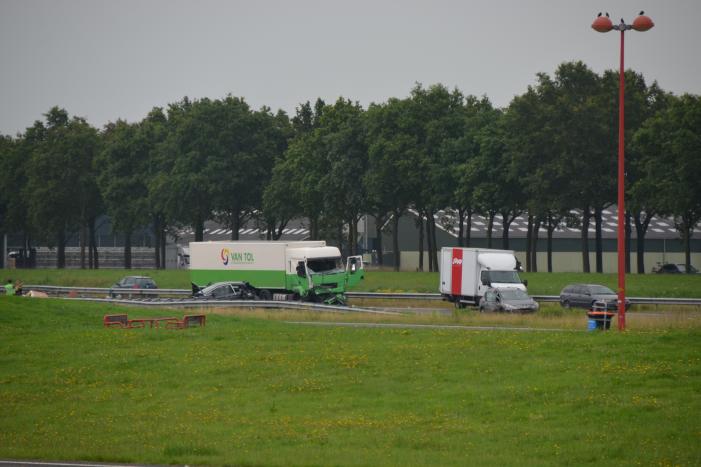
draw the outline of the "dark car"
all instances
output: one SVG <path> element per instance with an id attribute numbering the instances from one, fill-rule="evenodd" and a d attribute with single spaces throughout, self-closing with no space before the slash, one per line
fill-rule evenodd
<path id="1" fill-rule="evenodd" d="M 112 288 L 131 289 L 156 289 L 158 288 L 154 280 L 149 277 L 143 276 L 126 276 L 118 282 L 112 286 Z"/>
<path id="2" fill-rule="evenodd" d="M 539 305 L 524 291 L 518 288 L 489 288 L 480 300 L 479 307 L 479 311 L 498 311 L 522 313 L 527 312 L 534 312 L 539 309 Z"/>
<path id="3" fill-rule="evenodd" d="M 226 282 L 220 282 L 208 285 L 204 287 L 200 287 L 192 283 L 193 298 L 198 298 L 218 300 L 226 300 L 253 299 L 257 296 L 254 289 L 247 282 L 237 282 L 230 281 Z"/>
<path id="4" fill-rule="evenodd" d="M 126 276 L 112 286 L 109 295 L 113 298 L 122 298 L 122 293 L 113 291 L 113 289 L 156 289 L 158 288 L 154 280 L 149 277 L 143 276 Z"/>
<path id="5" fill-rule="evenodd" d="M 663 264 L 658 266 L 654 268 L 653 272 L 660 273 L 667 273 L 674 274 L 687 273 L 687 269 L 685 264 L 673 264 L 669 263 L 667 264 Z M 689 273 L 694 274 L 698 274 L 698 270 L 693 266 L 690 265 L 689 269 Z"/>
<path id="6" fill-rule="evenodd" d="M 573 307 L 591 309 L 594 305 L 603 306 L 609 310 L 616 310 L 618 297 L 615 292 L 607 287 L 596 284 L 574 284 L 566 286 L 561 292 L 560 297 L 560 303 L 562 307 L 567 308 Z M 626 311 L 630 306 L 630 301 L 626 298 Z"/>

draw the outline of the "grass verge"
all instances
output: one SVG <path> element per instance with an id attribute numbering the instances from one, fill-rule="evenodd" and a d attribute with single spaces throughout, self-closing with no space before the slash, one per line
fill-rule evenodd
<path id="1" fill-rule="evenodd" d="M 158 329 L 102 329 L 101 316 L 124 308 L 62 300 L 36 300 L 9 297 L 0 299 L 0 397 L 5 404 L 0 415 L 0 457 L 210 465 L 629 465 L 697 465 L 701 456 L 701 334 L 698 327 L 606 333 L 566 332 L 548 333 L 422 329 L 319 327 L 289 324 L 279 320 L 310 317 L 306 314 L 227 311 L 209 316 L 207 327 L 182 331 Z M 155 316 L 174 312 L 128 308 L 130 316 Z M 337 319 L 355 319 L 355 315 L 332 315 Z"/>

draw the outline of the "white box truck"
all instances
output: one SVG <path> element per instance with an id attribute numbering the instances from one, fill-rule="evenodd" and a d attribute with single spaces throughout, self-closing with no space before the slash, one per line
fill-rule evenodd
<path id="1" fill-rule="evenodd" d="M 345 303 L 345 289 L 356 284 L 365 276 L 361 256 L 350 256 L 344 266 L 338 247 L 328 246 L 322 241 L 213 241 L 211 242 L 189 242 L 191 282 L 198 287 L 216 282 L 233 281 L 244 283 L 253 288 L 258 298 L 269 299 L 281 297 L 330 303 Z"/>
<path id="2" fill-rule="evenodd" d="M 503 250 L 476 248 L 445 247 L 441 249 L 440 270 L 440 292 L 445 299 L 454 303 L 461 308 L 467 305 L 478 305 L 480 299 L 489 287 L 501 288 L 510 287 L 526 290 L 526 283 L 522 282 L 518 274 L 518 263 L 512 250 Z"/>

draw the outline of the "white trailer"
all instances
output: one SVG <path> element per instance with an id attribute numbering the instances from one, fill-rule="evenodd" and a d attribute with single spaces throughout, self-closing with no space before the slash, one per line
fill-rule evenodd
<path id="1" fill-rule="evenodd" d="M 476 305 L 489 287 L 512 287 L 526 291 L 526 283 L 522 282 L 518 274 L 517 261 L 513 251 L 509 250 L 486 249 L 480 248 L 457 248 L 445 247 L 441 249 L 440 272 L 440 292 L 446 300 L 453 302 L 458 306 L 462 307 L 468 304 Z"/>

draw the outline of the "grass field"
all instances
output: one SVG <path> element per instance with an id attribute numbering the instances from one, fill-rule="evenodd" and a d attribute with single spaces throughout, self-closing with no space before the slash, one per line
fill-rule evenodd
<path id="1" fill-rule="evenodd" d="M 0 270 L 0 280 L 4 282 L 9 278 L 22 280 L 27 284 L 97 287 L 108 287 L 126 275 L 147 275 L 153 278 L 161 288 L 176 288 L 181 289 L 190 287 L 189 272 L 185 270 L 133 270 L 129 271 L 121 269 L 77 270 L 36 269 L 38 270 Z M 678 297 L 701 298 L 701 275 L 671 275 L 649 274 L 643 275 L 631 274 L 626 277 L 627 295 L 637 297 Z M 352 290 L 363 291 L 406 292 L 438 292 L 439 273 L 367 271 L 365 280 Z M 615 290 L 617 286 L 617 274 L 551 273 L 521 273 L 522 278 L 527 279 L 529 293 L 536 295 L 558 295 L 565 285 L 573 283 L 597 283 L 606 285 Z"/>
<path id="2" fill-rule="evenodd" d="M 320 320 L 318 314 L 222 311 L 208 316 L 207 327 L 182 331 L 158 329 L 102 329 L 102 314 L 128 311 L 131 316 L 183 315 L 180 311 L 143 310 L 61 300 L 0 297 L 0 427 L 0 458 L 256 466 L 277 465 L 699 465 L 701 461 L 701 327 L 698 323 L 622 333 L 477 331 L 450 329 L 359 328 L 292 324 L 284 321 Z M 373 316 L 346 315 L 324 318 L 348 321 L 381 320 Z M 549 327 L 560 327 L 558 317 L 545 315 L 512 318 L 549 320 Z M 428 322 L 443 319 L 462 323 L 459 318 L 423 318 Z"/>

